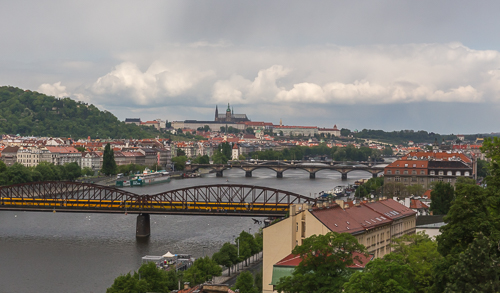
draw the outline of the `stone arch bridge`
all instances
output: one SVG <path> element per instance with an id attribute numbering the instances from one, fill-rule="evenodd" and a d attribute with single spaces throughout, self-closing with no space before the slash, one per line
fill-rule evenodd
<path id="1" fill-rule="evenodd" d="M 232 168 L 238 168 L 244 170 L 246 177 L 252 177 L 252 173 L 254 170 L 266 168 L 275 171 L 277 178 L 282 178 L 285 171 L 293 169 L 297 170 L 298 169 L 308 171 L 310 179 L 314 179 L 317 172 L 323 170 L 331 170 L 339 172 L 343 180 L 347 179 L 347 174 L 350 172 L 359 170 L 369 172 L 373 177 L 377 177 L 380 172 L 381 174 L 384 170 L 384 166 L 373 166 L 367 162 L 347 164 L 341 164 L 337 162 L 333 162 L 329 164 L 325 163 L 303 163 L 293 164 L 285 162 L 275 161 L 268 161 L 254 164 L 248 163 L 210 164 L 192 164 L 186 166 L 186 170 L 194 171 L 200 168 L 207 168 L 215 171 L 217 177 L 223 177 L 223 171 Z"/>

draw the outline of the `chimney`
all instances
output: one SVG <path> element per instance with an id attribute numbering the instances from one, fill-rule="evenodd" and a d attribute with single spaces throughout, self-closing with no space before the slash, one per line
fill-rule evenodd
<path id="1" fill-rule="evenodd" d="M 335 203 L 337 203 L 343 210 L 344 208 L 344 204 L 346 203 L 342 200 L 337 199 L 336 201 L 335 199 Z"/>
<path id="2" fill-rule="evenodd" d="M 189 289 L 189 286 L 190 282 L 184 282 L 184 288 L 182 289 L 186 290 L 184 289 Z"/>
<path id="3" fill-rule="evenodd" d="M 408 208 L 410 208 L 410 203 L 411 201 L 409 197 L 406 197 L 405 200 L 405 206 Z"/>

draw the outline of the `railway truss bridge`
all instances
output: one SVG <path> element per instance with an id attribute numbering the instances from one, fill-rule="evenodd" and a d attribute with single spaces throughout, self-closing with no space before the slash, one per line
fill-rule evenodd
<path id="1" fill-rule="evenodd" d="M 219 184 L 195 186 L 167 191 L 151 195 L 147 194 L 137 194 L 121 189 L 88 183 L 57 181 L 27 183 L 5 186 L 0 186 L 0 210 L 65 212 L 84 213 L 114 213 L 137 214 L 136 237 L 148 237 L 150 233 L 150 214 L 200 215 L 273 217 L 285 216 L 291 204 L 305 203 L 314 204 L 314 199 L 292 192 L 266 187 L 237 184 Z"/>
<path id="2" fill-rule="evenodd" d="M 223 171 L 232 168 L 238 168 L 245 171 L 245 177 L 252 177 L 252 171 L 265 168 L 275 171 L 277 178 L 282 178 L 285 171 L 290 170 L 304 170 L 308 172 L 311 179 L 315 178 L 317 172 L 324 170 L 331 170 L 341 173 L 341 180 L 346 180 L 349 172 L 362 170 L 370 173 L 374 178 L 384 171 L 384 166 L 372 166 L 370 162 L 359 162 L 347 164 L 342 164 L 342 162 L 320 163 L 303 163 L 293 164 L 281 161 L 269 161 L 265 162 L 253 163 L 240 162 L 242 163 L 216 164 L 195 164 L 187 165 L 187 170 L 194 171 L 200 168 L 207 168 L 215 171 L 217 177 L 223 177 Z"/>

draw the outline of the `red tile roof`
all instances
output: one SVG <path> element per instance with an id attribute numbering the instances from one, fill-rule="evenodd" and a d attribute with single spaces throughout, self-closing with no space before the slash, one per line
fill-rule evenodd
<path id="1" fill-rule="evenodd" d="M 311 213 L 329 229 L 332 231 L 340 233 L 347 232 L 345 233 L 355 234 L 381 226 L 392 222 L 392 220 L 363 205 L 363 204 L 355 206 L 351 208 L 342 209 L 339 205 L 335 204 L 328 208 L 314 209 Z"/>
<path id="2" fill-rule="evenodd" d="M 392 199 L 387 199 L 385 200 L 381 200 L 371 203 L 363 204 L 377 212 L 392 219 L 397 219 L 409 216 L 415 215 L 417 213 Z"/>
<path id="3" fill-rule="evenodd" d="M 411 152 L 404 157 L 401 159 L 410 159 L 414 157 L 427 159 L 429 157 L 434 159 L 441 160 L 448 160 L 456 158 L 460 158 L 463 161 L 470 164 L 471 160 L 465 155 L 466 154 L 453 152 L 454 153 L 440 152 Z"/>
<path id="4" fill-rule="evenodd" d="M 427 205 L 419 200 L 415 199 L 411 199 L 410 208 L 413 209 L 425 209 L 430 208 Z"/>

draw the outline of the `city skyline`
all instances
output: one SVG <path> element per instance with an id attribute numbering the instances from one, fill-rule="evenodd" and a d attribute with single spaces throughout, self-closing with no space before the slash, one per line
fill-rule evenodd
<path id="1" fill-rule="evenodd" d="M 252 121 L 266 121 L 278 124 L 281 117 L 285 125 L 308 125 L 357 129 L 382 129 L 386 131 L 407 129 L 460 134 L 497 132 L 500 83 L 500 41 L 496 37 L 500 22 L 495 14 L 500 3 L 489 1 L 480 4 L 461 1 L 433 1 L 338 2 L 276 2 L 259 4 L 243 2 L 150 1 L 146 3 L 118 1 L 104 3 L 87 1 L 77 3 L 28 1 L 20 3 L 8 2 L 0 13 L 1 34 L 7 42 L 0 48 L 0 79 L 3 84 L 37 91 L 56 96 L 66 96 L 93 104 L 116 115 L 120 120 L 140 116 L 144 121 L 159 118 L 171 121 L 188 119 L 209 120 L 213 118 L 214 107 L 232 103 L 239 113 L 246 113 Z"/>

